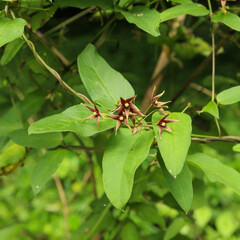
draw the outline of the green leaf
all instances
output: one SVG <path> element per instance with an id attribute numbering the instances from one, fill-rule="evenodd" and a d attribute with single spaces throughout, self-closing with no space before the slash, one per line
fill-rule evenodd
<path id="1" fill-rule="evenodd" d="M 175 219 L 170 225 L 167 229 L 167 230 L 164 236 L 163 240 L 167 240 L 171 239 L 176 236 L 185 224 L 185 220 L 183 218 L 179 217 Z"/>
<path id="2" fill-rule="evenodd" d="M 0 239 L 3 240 L 11 240 L 16 239 L 18 238 L 20 233 L 24 226 L 23 224 L 15 224 L 17 225 L 12 225 L 12 226 L 0 229 Z"/>
<path id="3" fill-rule="evenodd" d="M 45 101 L 44 96 L 42 93 L 35 91 L 28 95 L 27 95 L 23 101 L 20 101 L 3 115 L 0 119 L 0 136 L 5 136 L 9 134 L 11 132 L 15 130 L 23 128 L 23 124 L 25 121 L 39 110 L 44 102 Z"/>
<path id="4" fill-rule="evenodd" d="M 217 99 L 218 103 L 222 104 L 223 105 L 227 105 L 235 103 L 240 101 L 240 86 L 237 86 L 230 88 L 221 92 L 217 95 Z"/>
<path id="5" fill-rule="evenodd" d="M 168 172 L 160 156 L 159 155 L 158 160 L 160 165 L 165 179 L 169 187 L 171 192 L 175 199 L 181 207 L 186 213 L 190 210 L 192 203 L 193 197 L 192 178 L 190 172 L 186 163 L 185 163 L 183 168 L 179 175 L 175 178 Z"/>
<path id="6" fill-rule="evenodd" d="M 187 159 L 188 162 L 198 167 L 206 174 L 209 179 L 210 180 L 214 182 L 219 182 L 224 184 L 231 188 L 231 189 L 239 195 L 240 195 L 240 184 L 239 186 L 240 179 L 240 175 L 237 171 L 232 168 L 225 165 L 218 160 L 202 153 L 196 153 L 196 154 L 189 156 Z"/>
<path id="7" fill-rule="evenodd" d="M 207 206 L 204 206 L 195 210 L 194 211 L 194 219 L 196 219 L 196 223 L 200 228 L 204 228 L 211 219 L 212 215 L 212 210 L 211 208 Z"/>
<path id="8" fill-rule="evenodd" d="M 104 10 L 108 10 L 112 8 L 113 4 L 113 0 L 90 0 L 92 1 L 86 0 L 80 0 L 82 1 L 76 0 L 56 0 L 55 3 L 60 7 L 74 7 L 82 9 L 85 8 L 92 6 L 96 6 L 100 7 Z"/>
<path id="9" fill-rule="evenodd" d="M 6 48 L 4 50 L 3 57 L 2 55 L 1 61 L 1 65 L 5 65 L 11 61 L 21 48 L 23 46 L 24 42 L 24 40 L 23 40 L 19 38 L 20 39 L 15 39 L 15 40 L 7 44 Z"/>
<path id="10" fill-rule="evenodd" d="M 216 118 L 219 119 L 219 113 L 217 105 L 214 101 L 210 101 L 206 106 L 204 106 L 202 110 L 205 112 L 207 112 Z"/>
<path id="11" fill-rule="evenodd" d="M 109 143 L 104 153 L 103 160 L 103 183 L 105 191 L 108 197 L 111 202 L 116 208 L 120 209 L 126 204 L 130 197 L 132 191 L 134 176 L 136 170 L 143 161 L 147 158 L 154 136 L 153 131 L 143 131 L 134 135 L 132 133 L 129 129 L 120 129 L 117 135 L 112 135 L 109 141 Z"/>
<path id="12" fill-rule="evenodd" d="M 187 4 L 192 3 L 192 0 L 172 0 L 170 1 L 182 4 Z"/>
<path id="13" fill-rule="evenodd" d="M 158 211 L 154 204 L 144 203 L 139 203 L 138 205 L 137 203 L 135 207 L 134 205 L 134 209 L 139 217 L 145 221 L 148 221 L 146 222 L 157 224 L 162 227 L 165 227 L 165 221 L 163 217 Z M 143 186 L 145 190 L 146 192 L 146 186 Z"/>
<path id="14" fill-rule="evenodd" d="M 240 31 L 240 17 L 237 15 L 228 11 L 225 15 L 222 11 L 218 11 L 217 14 L 212 16 L 211 19 L 214 23 L 216 23 L 220 22 L 237 31 Z"/>
<path id="15" fill-rule="evenodd" d="M 88 120 L 82 120 L 93 114 L 86 106 L 80 104 L 71 107 L 67 109 L 61 113 L 50 116 L 42 119 L 34 123 L 30 126 L 28 130 L 29 134 L 34 134 L 53 132 L 64 132 L 69 131 L 74 132 L 84 137 L 91 136 L 95 134 L 113 128 L 117 122 L 115 120 L 108 118 L 102 119 L 104 118 L 99 118 L 99 123 L 101 130 L 99 130 L 97 126 L 96 119 Z M 100 110 L 101 112 L 101 108 L 97 108 Z"/>
<path id="16" fill-rule="evenodd" d="M 14 164 L 20 160 L 25 156 L 26 151 L 24 147 L 14 143 L 11 141 L 9 141 L 3 148 L 0 153 L 0 168 L 9 165 Z"/>
<path id="17" fill-rule="evenodd" d="M 144 6 L 139 6 L 132 8 L 130 12 L 124 11 L 120 11 L 122 15 L 126 18 L 126 20 L 130 23 L 136 24 L 139 28 L 155 37 L 160 36 L 159 28 L 160 20 L 160 13 L 154 9 L 149 9 L 148 7 Z"/>
<path id="18" fill-rule="evenodd" d="M 138 240 L 143 239 L 140 236 L 139 231 L 135 224 L 129 221 L 128 223 L 124 225 L 120 234 L 120 239 L 123 240 Z"/>
<path id="19" fill-rule="evenodd" d="M 231 212 L 225 211 L 223 212 L 221 212 L 219 216 L 216 219 L 216 220 L 215 224 L 218 231 L 222 236 L 225 239 L 229 239 L 236 230 L 238 226 L 238 222 L 237 220 Z"/>
<path id="20" fill-rule="evenodd" d="M 175 6 L 164 11 L 160 14 L 160 22 L 163 22 L 177 17 L 186 14 L 194 16 L 204 16 L 210 13 L 203 5 L 195 3 L 191 3 L 187 4 L 184 4 Z"/>
<path id="21" fill-rule="evenodd" d="M 97 53 L 96 49 L 93 45 L 89 44 L 78 57 L 78 69 L 82 80 L 89 94 L 93 101 L 95 101 L 104 107 L 109 108 L 110 110 L 116 107 L 116 103 L 118 102 L 120 97 L 124 98 L 128 98 L 134 96 L 134 90 L 125 78 L 118 72 L 111 68 L 105 60 Z"/>
<path id="22" fill-rule="evenodd" d="M 48 8 L 48 11 L 39 11 L 34 15 L 33 16 L 30 20 L 30 22 L 29 22 L 32 27 L 33 30 L 36 30 L 40 28 L 41 27 L 51 19 L 55 13 L 57 9 L 57 5 L 55 3 L 52 7 Z"/>
<path id="23" fill-rule="evenodd" d="M 160 141 L 159 134 L 159 128 L 156 123 L 162 119 L 164 115 L 160 115 L 158 112 L 154 113 L 152 118 L 153 126 L 155 132 L 158 145 L 160 152 L 166 167 L 169 172 L 173 177 L 179 174 L 183 168 L 187 153 L 191 143 L 191 133 L 192 129 L 191 122 L 191 118 L 187 114 L 183 113 L 169 113 L 168 119 L 180 120 L 178 122 L 168 123 L 168 126 L 174 131 L 170 133 L 163 129 L 161 136 L 162 139 Z"/>
<path id="24" fill-rule="evenodd" d="M 232 151 L 239 152 L 240 152 L 240 144 L 235 144 L 237 145 L 234 145 L 232 149 L 234 150 Z"/>
<path id="25" fill-rule="evenodd" d="M 45 184 L 49 181 L 52 176 L 56 171 L 60 165 L 64 157 L 65 153 L 66 150 L 59 149 L 57 150 L 53 150 L 49 151 L 39 160 L 34 169 L 31 178 L 31 184 L 34 194 L 37 195 L 42 189 Z"/>
<path id="26" fill-rule="evenodd" d="M 12 41 L 22 36 L 24 30 L 24 26 L 28 23 L 23 19 L 19 18 L 14 19 L 14 20 L 7 18 L 0 18 L 0 47 L 7 43 Z"/>
<path id="27" fill-rule="evenodd" d="M 60 133 L 48 133 L 32 135 L 28 135 L 27 130 L 23 129 L 21 129 L 13 132 L 9 135 L 12 140 L 16 143 L 23 146 L 33 148 L 52 148 L 56 147 L 62 143 L 62 134 Z"/>

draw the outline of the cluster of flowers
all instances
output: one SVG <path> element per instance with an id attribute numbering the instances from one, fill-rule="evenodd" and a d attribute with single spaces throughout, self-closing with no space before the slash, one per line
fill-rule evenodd
<path id="1" fill-rule="evenodd" d="M 115 110 L 111 111 L 113 113 L 117 112 L 116 113 L 118 114 L 108 115 L 107 116 L 117 121 L 116 126 L 116 135 L 119 128 L 122 124 L 126 126 L 130 129 L 131 129 L 134 135 L 137 131 L 137 129 L 135 123 L 135 116 L 137 116 L 142 117 L 139 119 L 141 119 L 145 116 L 137 107 L 134 103 L 136 96 L 126 99 L 122 99 L 124 98 L 120 97 L 121 104 L 119 104 Z M 179 121 L 177 120 L 170 119 L 166 119 L 169 115 L 170 114 L 166 114 L 163 110 L 161 111 L 166 115 L 156 124 L 159 128 L 159 136 L 161 140 L 161 134 L 163 129 L 167 130 L 169 132 L 173 132 L 167 124 L 169 123 Z M 104 117 L 102 113 L 100 112 L 95 102 L 94 107 L 88 106 L 84 104 L 83 105 L 87 107 L 93 114 L 83 120 L 85 120 L 96 119 L 98 128 L 100 129 L 99 123 L 99 119 Z M 164 90 L 161 94 L 154 96 L 155 91 L 155 87 L 152 93 L 151 106 L 157 107 L 163 109 L 164 108 L 168 108 L 169 107 L 165 105 L 171 101 L 163 102 L 158 102 L 158 99 L 164 94 Z M 132 130 L 129 124 L 129 118 L 130 118 L 133 125 L 133 129 Z"/>

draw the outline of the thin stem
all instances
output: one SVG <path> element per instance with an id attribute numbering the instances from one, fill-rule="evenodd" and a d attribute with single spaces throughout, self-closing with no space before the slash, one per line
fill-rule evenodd
<path id="1" fill-rule="evenodd" d="M 191 103 L 188 103 L 186 107 L 182 110 L 182 114 L 183 113 L 190 107 L 191 107 Z"/>
<path id="2" fill-rule="evenodd" d="M 152 106 L 154 104 L 151 103 L 145 111 L 144 114 L 145 115 Z"/>
<path id="3" fill-rule="evenodd" d="M 202 134 L 191 134 L 192 137 L 203 138 L 219 138 L 216 136 L 202 135 L 200 135 Z"/>
<path id="4" fill-rule="evenodd" d="M 211 17 L 213 13 L 211 4 L 211 0 L 208 0 L 208 4 L 210 12 Z"/>
<path id="5" fill-rule="evenodd" d="M 191 140 L 192 142 L 203 143 L 218 141 L 224 142 L 239 143 L 240 143 L 240 140 L 232 139 L 215 138 L 214 138 L 191 138 Z"/>
<path id="6" fill-rule="evenodd" d="M 93 104 L 92 103 L 86 96 L 82 94 L 77 92 L 73 89 L 65 82 L 62 79 L 56 70 L 55 70 L 49 66 L 47 64 L 40 56 L 36 51 L 35 48 L 34 44 L 29 40 L 27 38 L 24 33 L 22 36 L 25 41 L 29 47 L 32 51 L 34 55 L 38 62 L 44 66 L 58 81 L 63 88 L 67 91 L 71 93 L 79 98 L 84 102 L 89 104 Z"/>
<path id="7" fill-rule="evenodd" d="M 218 131 L 220 139 L 222 137 L 221 130 L 219 123 L 216 117 L 215 120 Z"/>
<path id="8" fill-rule="evenodd" d="M 43 34 L 46 36 L 55 32 L 69 24 L 73 22 L 90 12 L 96 8 L 97 7 L 93 6 L 91 7 L 90 7 L 84 10 L 79 13 L 68 19 L 51 29 L 45 33 Z"/>
<path id="9" fill-rule="evenodd" d="M 212 29 L 212 35 L 211 33 L 212 37 L 212 101 L 214 101 L 215 97 L 215 50 L 214 52 L 215 46 L 215 42 L 214 29 Z M 213 26 L 214 28 L 214 25 Z"/>
<path id="10" fill-rule="evenodd" d="M 61 146 L 61 148 L 66 148 L 81 149 L 87 150 L 100 151 L 104 151 L 105 149 L 106 148 L 96 147 L 90 147 L 84 146 L 70 145 L 64 145 L 66 146 Z"/>
<path id="11" fill-rule="evenodd" d="M 211 33 L 212 41 L 212 101 L 214 101 L 215 95 L 215 43 L 214 28 L 213 30 L 214 26 L 213 24 L 212 27 Z M 211 0 L 208 0 L 208 4 L 210 12 L 210 17 L 212 17 L 213 13 L 211 4 Z"/>
<path id="12" fill-rule="evenodd" d="M 87 235 L 84 239 L 84 240 L 88 240 L 96 230 L 101 223 L 104 219 L 104 218 L 108 212 L 111 206 L 112 206 L 111 203 L 107 203 L 109 204 L 106 206 L 104 210 L 101 214 L 99 218 L 96 222 L 95 224 Z"/>
<path id="13" fill-rule="evenodd" d="M 49 11 L 49 8 L 43 8 L 31 7 L 27 6 L 29 7 L 20 6 L 16 7 L 12 6 L 11 8 L 18 8 L 16 9 L 22 8 L 30 10 L 44 11 L 48 12 L 46 11 Z"/>
<path id="14" fill-rule="evenodd" d="M 68 221 L 68 216 L 69 212 L 68 209 L 68 205 L 66 197 L 61 181 L 57 175 L 55 174 L 54 173 L 54 178 L 55 182 L 59 195 L 60 199 L 62 203 L 63 209 L 64 222 L 65 230 L 65 236 L 66 240 L 69 240 L 70 238 L 69 226 Z"/>
<path id="15" fill-rule="evenodd" d="M 141 121 L 145 120 L 148 116 L 159 110 L 160 109 L 156 109 L 152 111 L 148 114 L 142 119 L 141 120 Z"/>

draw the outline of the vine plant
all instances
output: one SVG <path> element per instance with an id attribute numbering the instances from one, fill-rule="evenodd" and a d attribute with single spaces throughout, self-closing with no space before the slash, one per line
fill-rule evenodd
<path id="1" fill-rule="evenodd" d="M 25 41 L 38 62 L 57 79 L 58 83 L 67 91 L 82 101 L 82 103 L 72 106 L 61 112 L 41 119 L 31 124 L 28 129 L 28 134 L 18 126 L 5 134 L 22 146 L 35 148 L 35 137 L 42 148 L 59 148 L 52 150 L 48 150 L 47 156 L 37 163 L 31 176 L 31 183 L 34 194 L 38 194 L 54 172 L 63 158 L 66 145 L 60 133 L 72 131 L 77 139 L 89 137 L 105 132 L 109 135 L 108 144 L 102 148 L 85 146 L 74 146 L 87 150 L 104 150 L 102 161 L 102 178 L 104 190 L 110 202 L 108 205 L 104 205 L 104 210 L 90 231 L 86 234 L 84 239 L 90 239 L 96 232 L 98 227 L 112 205 L 116 208 L 121 210 L 128 209 L 128 202 L 131 197 L 135 173 L 139 167 L 149 156 L 153 156 L 151 163 L 162 175 L 171 193 L 183 211 L 187 213 L 191 210 L 193 198 L 193 190 L 192 181 L 195 172 L 201 169 L 209 178 L 222 183 L 228 186 L 240 196 L 240 175 L 237 171 L 206 154 L 200 152 L 192 154 L 188 154 L 191 142 L 204 143 L 216 141 L 240 143 L 240 136 L 222 136 L 220 124 L 218 107 L 233 104 L 240 101 L 240 86 L 234 86 L 215 95 L 215 55 L 225 42 L 215 48 L 215 24 L 223 23 L 235 31 L 240 31 L 240 18 L 228 9 L 226 1 L 222 0 L 220 10 L 213 12 L 210 0 L 208 0 L 208 9 L 204 6 L 189 0 L 181 1 L 173 0 L 177 4 L 166 9 L 160 13 L 153 6 L 157 8 L 160 1 L 141 1 L 148 4 L 136 4 L 132 1 L 94 1 L 94 5 L 86 1 L 78 1 L 80 2 L 57 0 L 50 8 L 53 13 L 60 7 L 73 6 L 85 9 L 76 17 L 47 32 L 47 36 L 73 21 L 94 10 L 97 17 L 101 18 L 103 12 L 108 12 L 112 14 L 109 21 L 97 35 L 94 39 L 95 44 L 89 43 L 78 56 L 77 61 L 78 71 L 87 93 L 83 94 L 78 92 L 61 78 L 60 74 L 41 57 L 30 37 L 32 33 L 40 34 L 22 18 L 20 18 L 13 2 L 7 2 L 3 11 L 5 15 L 0 18 L 0 46 L 6 45 L 1 61 L 2 65 L 6 64 L 18 53 Z M 159 24 L 187 14 L 198 17 L 206 16 L 210 18 L 212 22 L 211 34 L 212 38 L 212 50 L 207 59 L 212 61 L 212 83 L 211 101 L 198 112 L 207 112 L 214 118 L 219 136 L 211 136 L 192 133 L 192 121 L 190 115 L 185 113 L 190 104 L 176 112 L 170 111 L 174 101 L 161 101 L 164 91 L 158 94 L 156 85 L 151 86 L 151 94 L 147 100 L 149 104 L 147 108 L 142 111 L 137 104 L 137 94 L 124 76 L 112 68 L 99 54 L 97 50 L 102 44 L 101 39 L 110 25 L 115 21 L 124 18 L 152 36 L 161 38 L 159 30 Z M 22 160 L 17 163 L 1 167 L 1 175 L 7 175 L 23 162 Z M 240 151 L 240 144 L 234 145 L 234 150 Z M 66 238 L 69 239 L 69 229 L 66 227 Z M 44 15 L 46 22 L 50 19 L 49 15 Z M 49 140 L 40 142 L 41 137 Z M 203 61 L 202 69 L 208 63 Z M 180 92 L 186 91 L 186 85 Z M 185 84 L 190 85 L 192 79 Z"/>

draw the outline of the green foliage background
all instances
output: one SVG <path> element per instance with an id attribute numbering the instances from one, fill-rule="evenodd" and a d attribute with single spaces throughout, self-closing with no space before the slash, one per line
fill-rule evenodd
<path id="1" fill-rule="evenodd" d="M 104 192 L 102 180 L 102 165 L 103 149 L 106 145 L 112 132 L 99 133 L 91 137 L 83 137 L 69 132 L 27 136 L 27 128 L 39 119 L 60 113 L 71 106 L 81 103 L 80 99 L 64 90 L 53 76 L 37 60 L 29 47 L 21 36 L 24 30 L 26 38 L 32 41 L 38 53 L 47 64 L 58 72 L 64 81 L 76 91 L 89 96 L 78 73 L 77 58 L 89 43 L 96 44 L 99 53 L 110 66 L 122 74 L 132 85 L 137 96 L 136 105 L 141 106 L 146 91 L 153 81 L 151 77 L 161 53 L 167 49 L 167 62 L 158 92 L 166 91 L 161 100 L 166 101 L 175 98 L 177 93 L 206 57 L 211 54 L 211 30 L 212 26 L 206 1 L 193 1 L 203 6 L 197 12 L 191 1 L 152 1 L 148 0 L 94 1 L 72 0 L 40 1 L 42 0 L 0 1 L 0 30 L 5 27 L 5 13 L 10 20 L 14 15 L 18 18 L 12 21 L 13 28 L 3 36 L 0 31 L 1 58 L 0 73 L 0 240 L 31 239 L 98 239 L 110 240 L 167 239 L 240 239 L 240 198 L 236 193 L 239 185 L 233 172 L 224 173 L 219 161 L 240 172 L 240 152 L 234 143 L 214 142 L 203 144 L 192 142 L 189 154 L 202 153 L 219 160 L 211 169 L 213 174 L 205 173 L 195 166 L 195 158 L 187 158 L 189 168 L 193 183 L 193 202 L 187 214 L 182 210 L 171 193 L 173 186 L 166 181 L 168 172 L 151 163 L 156 159 L 156 148 L 152 148 L 147 158 L 136 171 L 133 189 L 129 202 L 122 211 L 112 207 Z M 240 60 L 239 47 L 239 2 L 228 2 L 227 15 L 223 15 L 220 2 L 212 1 L 215 38 L 216 44 L 227 38 L 216 57 L 216 94 L 235 86 L 239 86 L 240 78 L 239 64 Z M 198 112 L 211 101 L 211 61 L 204 66 L 200 73 L 171 106 L 171 111 L 181 112 L 190 101 L 191 105 L 186 111 L 192 118 L 193 133 L 218 137 L 218 132 L 213 116 L 218 117 L 215 107 L 208 106 L 199 116 Z M 240 136 L 239 112 L 239 98 L 231 105 L 225 106 L 220 94 L 216 100 L 223 103 L 218 106 L 220 127 L 223 135 Z M 139 5 L 149 18 L 135 24 L 132 13 L 139 14 Z M 68 204 L 68 213 L 64 212 L 64 205 L 57 182 L 62 185 Z M 100 7 L 94 9 L 73 21 L 72 17 L 95 5 Z M 39 173 L 45 172 L 41 177 L 41 186 L 35 188 Z M 175 17 L 185 15 L 184 20 L 178 24 Z M 158 12 L 164 12 L 162 19 L 156 22 Z M 97 148 L 101 151 L 85 150 L 85 146 Z M 219 168 L 223 176 L 214 175 Z M 67 147 L 81 145 L 82 149 Z M 181 8 L 178 15 L 175 7 Z M 68 25 L 64 21 L 71 19 Z M 63 22 L 58 29 L 53 30 Z"/>

